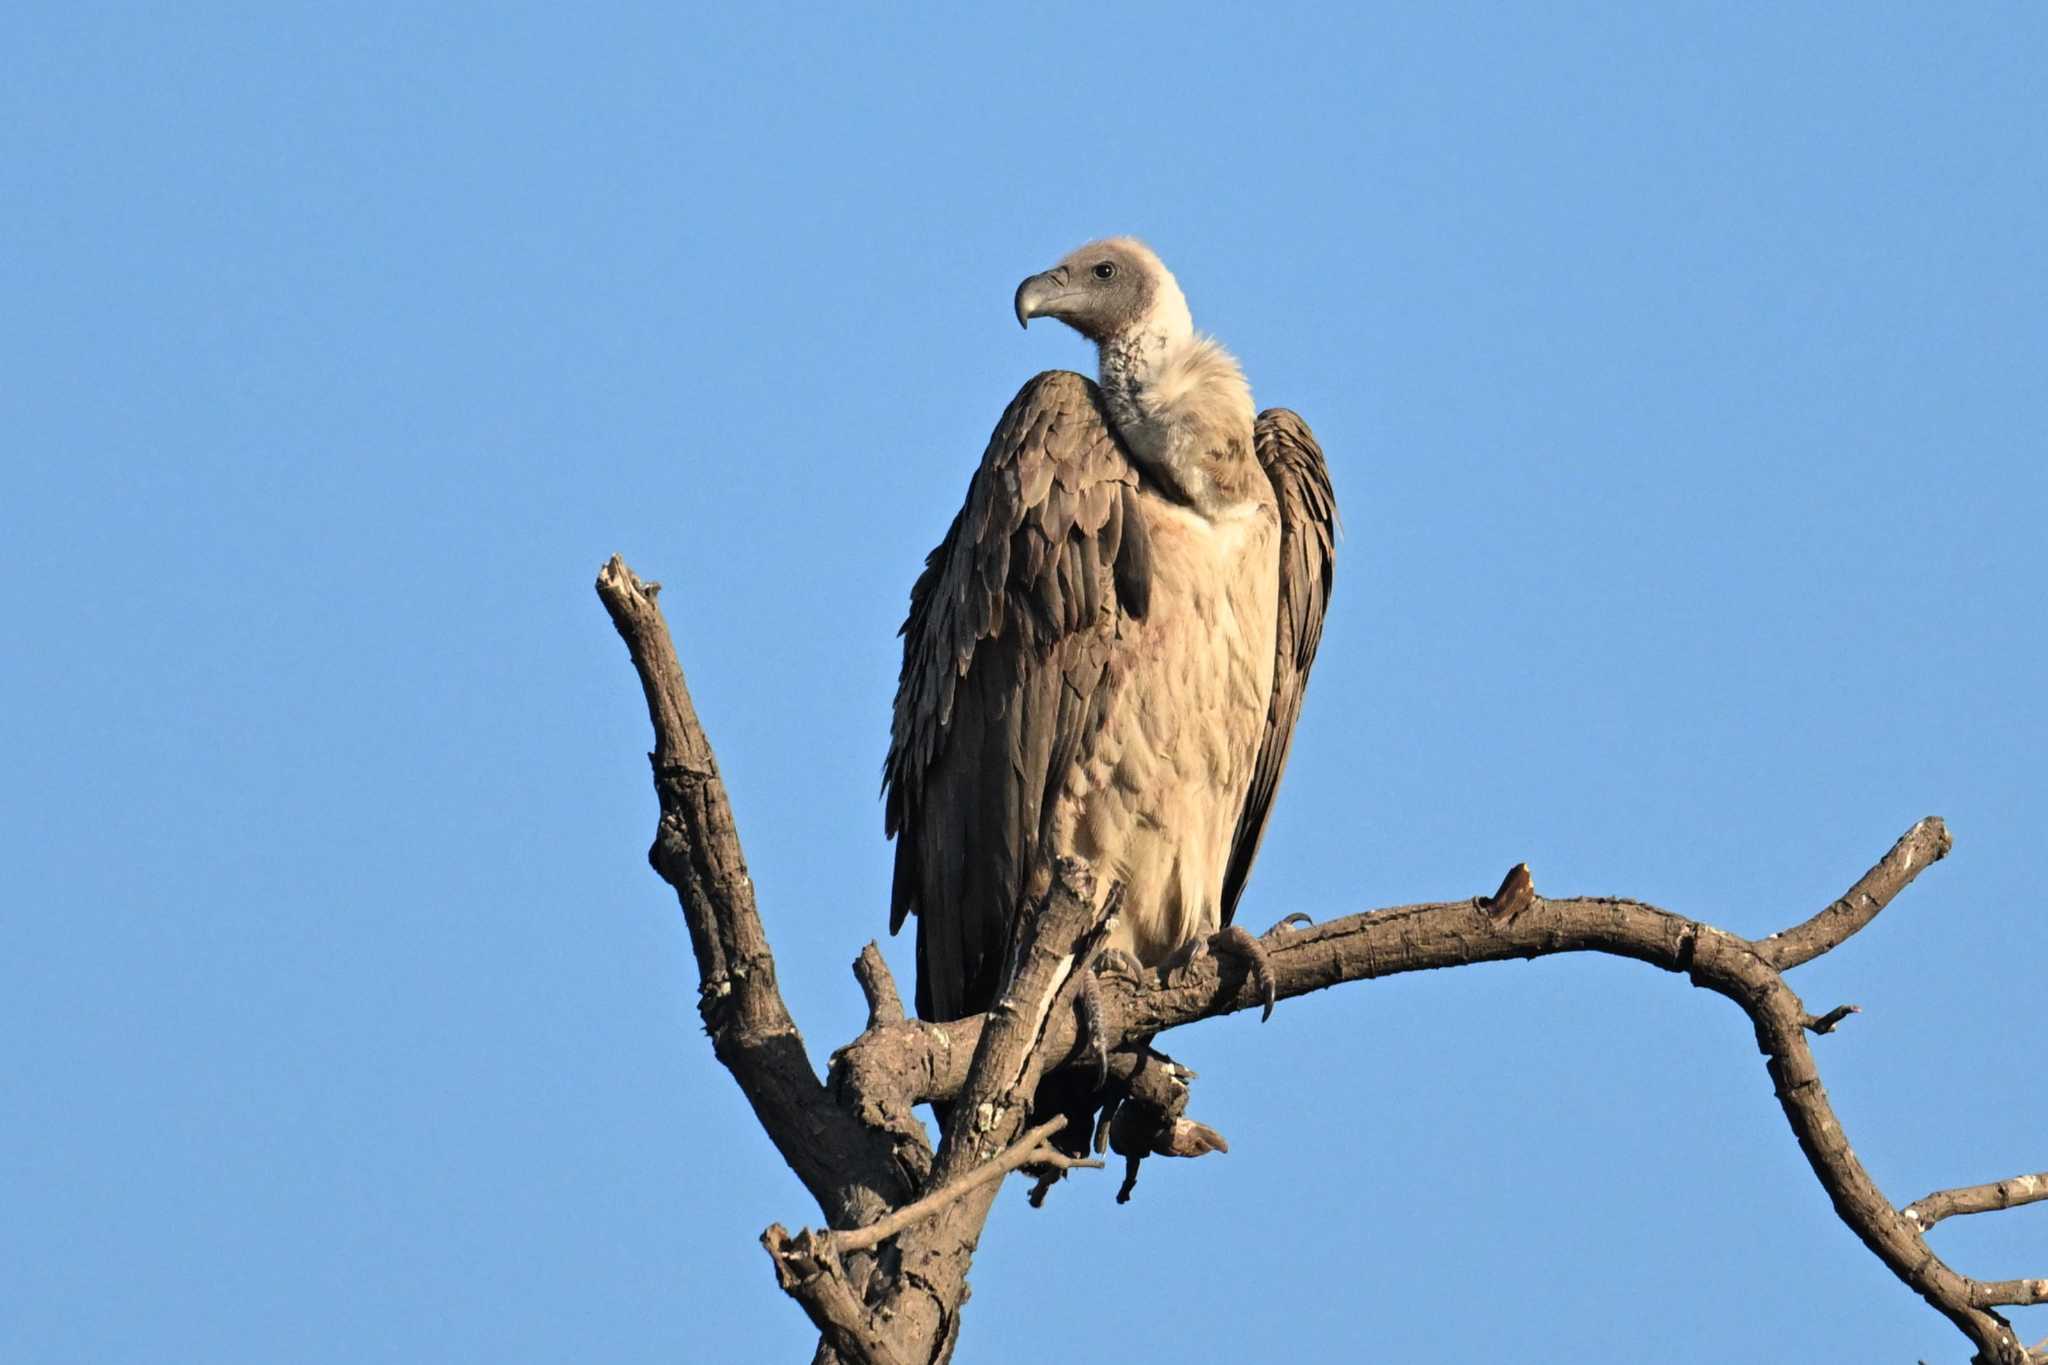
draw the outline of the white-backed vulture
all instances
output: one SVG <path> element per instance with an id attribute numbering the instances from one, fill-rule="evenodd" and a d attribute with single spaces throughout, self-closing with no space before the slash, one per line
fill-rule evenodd
<path id="1" fill-rule="evenodd" d="M 1121 882 L 1125 901 L 1109 946 L 1157 967 L 1232 922 L 1284 766 L 1332 582 L 1335 505 L 1323 455 L 1304 421 L 1283 408 L 1257 415 L 1239 363 L 1213 339 L 1196 332 L 1179 285 L 1150 249 L 1130 238 L 1088 243 L 1016 290 L 1018 322 L 1045 315 L 1069 324 L 1098 346 L 1099 384 L 1073 372 L 1043 372 L 1024 386 L 998 423 L 960 511 L 913 586 L 884 781 L 886 831 L 897 839 L 890 928 L 918 916 L 917 1013 L 941 1021 L 987 1009 L 999 988 L 1013 915 L 1035 903 L 1054 856 L 1075 855 L 1093 866 L 1099 889 Z"/>

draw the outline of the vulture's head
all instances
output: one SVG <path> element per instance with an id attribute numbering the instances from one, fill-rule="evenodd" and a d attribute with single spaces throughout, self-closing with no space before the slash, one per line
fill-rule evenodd
<path id="1" fill-rule="evenodd" d="M 1187 335 L 1192 327 L 1185 300 L 1175 279 L 1149 247 L 1131 237 L 1117 237 L 1089 243 L 1070 253 L 1052 269 L 1026 278 L 1016 290 L 1014 305 L 1021 326 L 1034 317 L 1049 317 L 1062 321 L 1097 343 L 1154 329 L 1168 335 Z"/>

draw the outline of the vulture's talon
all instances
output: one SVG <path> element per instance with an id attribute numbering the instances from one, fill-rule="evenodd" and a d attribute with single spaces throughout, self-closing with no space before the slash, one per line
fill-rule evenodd
<path id="1" fill-rule="evenodd" d="M 1277 990 L 1268 953 L 1263 943 L 1241 926 L 1232 924 L 1223 928 L 1208 940 L 1211 952 L 1239 957 L 1246 962 L 1250 974 L 1263 1002 L 1262 1022 L 1270 1019 L 1277 999 Z"/>
<path id="2" fill-rule="evenodd" d="M 1124 979 L 1134 985 L 1142 985 L 1145 969 L 1142 963 L 1130 953 L 1116 947 L 1104 947 L 1097 952 L 1091 962 L 1092 969 L 1096 974 Z"/>
<path id="3" fill-rule="evenodd" d="M 1260 936 L 1262 941 L 1275 939 L 1285 930 L 1297 924 L 1307 926 L 1313 925 L 1313 919 L 1305 913 L 1297 911 L 1284 916 Z"/>
<path id="4" fill-rule="evenodd" d="M 1209 951 L 1209 941 L 1201 936 L 1186 941 L 1165 958 L 1158 969 L 1160 977 L 1169 985 L 1179 985 L 1198 959 Z"/>

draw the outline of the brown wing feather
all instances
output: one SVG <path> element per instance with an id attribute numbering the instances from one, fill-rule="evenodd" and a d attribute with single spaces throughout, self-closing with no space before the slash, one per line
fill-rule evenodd
<path id="1" fill-rule="evenodd" d="M 891 907 L 892 933 L 913 913 L 919 918 L 917 1012 L 928 1019 L 951 1019 L 986 1009 L 998 987 L 1012 916 L 1047 835 L 1051 798 L 1102 713 L 1119 615 L 1142 616 L 1149 587 L 1149 556 L 1134 502 L 1138 476 L 1108 427 L 1095 384 L 1069 372 L 1047 372 L 1029 382 L 1006 409 L 969 487 L 965 504 L 913 587 L 884 783 L 886 831 L 897 839 Z"/>
<path id="2" fill-rule="evenodd" d="M 1280 517 L 1280 572 L 1275 674 L 1267 722 L 1248 794 L 1237 825 L 1223 884 L 1222 920 L 1231 923 L 1264 833 L 1276 788 L 1285 767 L 1308 676 L 1318 646 L 1334 575 L 1335 499 L 1322 450 L 1305 422 L 1289 409 L 1270 409 L 1260 414 L 1255 425 L 1255 449 L 1273 487 Z"/>

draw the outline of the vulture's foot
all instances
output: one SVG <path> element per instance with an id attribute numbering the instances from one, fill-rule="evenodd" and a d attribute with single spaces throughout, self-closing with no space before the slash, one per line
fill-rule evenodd
<path id="1" fill-rule="evenodd" d="M 1241 926 L 1232 924 L 1223 928 L 1208 940 L 1210 950 L 1219 955 L 1227 954 L 1244 960 L 1263 1002 L 1262 1021 L 1270 1019 L 1277 999 L 1277 990 L 1266 945 Z"/>
<path id="2" fill-rule="evenodd" d="M 1120 977 L 1134 984 L 1142 984 L 1147 969 L 1135 956 L 1119 948 L 1105 947 L 1096 953 L 1091 962 L 1091 968 L 1096 974 Z"/>

